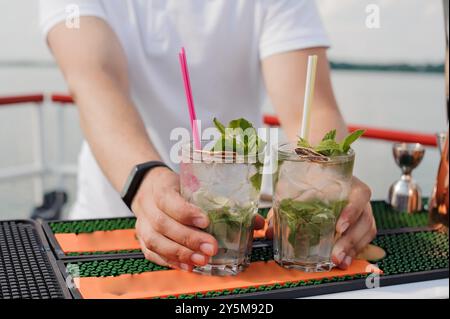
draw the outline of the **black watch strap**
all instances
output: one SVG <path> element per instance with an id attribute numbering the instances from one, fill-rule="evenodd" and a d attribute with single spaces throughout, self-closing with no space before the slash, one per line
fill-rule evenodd
<path id="1" fill-rule="evenodd" d="M 149 161 L 135 166 L 128 177 L 125 185 L 122 191 L 121 195 L 122 199 L 128 208 L 131 210 L 131 205 L 134 198 L 146 174 L 153 169 L 157 167 L 165 167 L 170 169 L 166 164 L 160 161 Z"/>

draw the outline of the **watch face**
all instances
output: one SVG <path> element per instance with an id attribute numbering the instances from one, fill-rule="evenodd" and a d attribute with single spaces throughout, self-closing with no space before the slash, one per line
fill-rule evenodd
<path id="1" fill-rule="evenodd" d="M 121 194 L 122 199 L 127 193 L 129 189 L 131 184 L 135 177 L 138 171 L 138 167 L 136 166 L 134 166 L 127 179 L 121 193 Z"/>

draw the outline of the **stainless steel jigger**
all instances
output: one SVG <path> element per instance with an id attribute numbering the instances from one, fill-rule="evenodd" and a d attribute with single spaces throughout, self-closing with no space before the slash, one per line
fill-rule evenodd
<path id="1" fill-rule="evenodd" d="M 413 179 L 411 175 L 412 170 L 418 166 L 422 160 L 425 153 L 425 149 L 421 144 L 395 143 L 393 146 L 393 155 L 397 164 L 402 170 L 402 175 L 400 179 L 391 185 L 390 190 L 389 188 L 388 202 L 396 211 L 412 213 L 422 210 L 422 193 L 420 187 Z"/>

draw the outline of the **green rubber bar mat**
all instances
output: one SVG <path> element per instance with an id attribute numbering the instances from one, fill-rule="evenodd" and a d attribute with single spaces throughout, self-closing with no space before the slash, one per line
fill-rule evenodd
<path id="1" fill-rule="evenodd" d="M 127 218 L 94 219 L 90 220 L 60 221 L 43 222 L 43 226 L 44 230 L 58 258 L 63 259 L 67 259 L 80 257 L 99 256 L 131 254 L 140 254 L 139 250 L 96 251 L 79 253 L 75 252 L 64 254 L 60 248 L 53 234 L 64 233 L 73 233 L 77 234 L 84 233 L 90 233 L 96 231 L 103 231 L 135 228 L 135 217 L 129 217 Z M 427 227 L 428 219 L 428 214 L 424 211 L 413 214 L 401 213 L 395 211 L 391 208 L 383 201 L 372 201 L 373 212 L 379 233 L 392 232 L 398 232 L 402 230 L 408 231 L 413 229 L 422 230 Z M 259 214 L 266 217 L 270 209 L 268 208 L 259 209 Z"/>
<path id="2" fill-rule="evenodd" d="M 84 252 L 72 252 L 66 253 L 67 258 L 68 257 L 74 257 L 93 256 L 111 255 L 120 254 L 134 254 L 139 253 L 142 251 L 139 249 L 131 249 L 129 250 L 120 250 L 104 251 Z"/>
<path id="3" fill-rule="evenodd" d="M 151 271 L 167 270 L 167 267 L 160 266 L 142 258 L 122 258 L 120 259 L 107 259 L 103 260 L 81 261 L 70 263 L 67 264 L 67 272 L 74 277 L 94 277 L 117 276 L 123 274 L 136 274 Z M 251 261 L 267 261 L 273 259 L 273 252 L 272 247 L 268 246 L 264 247 L 255 247 L 252 251 Z"/>
<path id="4" fill-rule="evenodd" d="M 428 271 L 439 269 L 448 269 L 449 265 L 449 238 L 447 234 L 429 231 L 427 232 L 415 232 L 398 234 L 384 235 L 378 236 L 372 243 L 383 248 L 386 252 L 386 257 L 378 263 L 378 267 L 383 271 L 385 276 L 409 273 Z"/>
<path id="5" fill-rule="evenodd" d="M 122 218 L 100 219 L 84 220 L 62 221 L 52 221 L 47 223 L 50 229 L 54 234 L 63 233 L 73 233 L 77 234 L 82 233 L 90 233 L 96 231 L 104 231 L 126 229 L 130 229 L 135 227 L 136 218 L 132 217 L 127 218 Z M 265 218 L 267 215 L 270 208 L 261 208 L 258 213 Z"/>
<path id="6" fill-rule="evenodd" d="M 379 230 L 406 228 L 413 228 L 426 227 L 428 223 L 428 215 L 426 211 L 419 212 L 414 214 L 400 213 L 395 211 L 391 208 L 383 201 L 372 201 L 372 206 L 375 219 Z M 91 220 L 67 221 L 58 221 L 48 222 L 48 225 L 51 231 L 56 234 L 59 233 L 90 233 L 96 231 L 103 231 L 134 228 L 135 224 L 135 218 L 132 217 L 128 218 L 95 219 Z M 266 218 L 269 208 L 259 209 L 259 214 Z"/>
<path id="7" fill-rule="evenodd" d="M 82 220 L 54 221 L 42 222 L 43 229 L 51 245 L 54 252 L 58 259 L 71 259 L 75 258 L 96 256 L 99 257 L 106 257 L 109 255 L 122 255 L 135 254 L 140 255 L 141 253 L 140 249 L 130 250 L 95 251 L 89 252 L 76 252 L 64 253 L 54 235 L 57 234 L 65 234 L 72 233 L 76 234 L 89 233 L 96 231 L 108 231 L 128 229 L 134 229 L 136 220 L 134 217 L 124 217 L 122 218 L 94 219 Z M 270 209 L 271 208 L 261 208 L 258 213 L 264 217 L 266 217 Z M 262 244 L 266 241 L 263 239 L 258 239 L 254 241 Z"/>
<path id="8" fill-rule="evenodd" d="M 441 233 L 429 231 L 419 232 L 379 235 L 373 243 L 385 249 L 387 254 L 385 258 L 376 265 L 383 271 L 380 282 L 385 285 L 435 279 L 448 277 L 449 250 L 448 241 L 448 235 Z M 252 297 L 263 296 L 277 297 L 281 296 L 288 297 L 297 297 L 349 290 L 362 289 L 366 288 L 365 283 L 367 275 L 354 275 L 356 276 L 334 277 L 317 280 L 289 282 L 282 284 L 266 285 L 255 287 L 241 288 L 223 291 L 211 291 L 207 293 L 200 293 L 166 297 L 169 298 L 183 298 L 187 299 L 217 297 Z M 112 257 L 108 259 L 97 260 L 65 262 L 63 272 L 74 277 L 90 277 L 117 276 L 123 274 L 136 274 L 151 271 L 163 271 L 168 269 L 141 258 L 116 258 Z M 272 246 L 254 247 L 252 253 L 251 262 L 273 260 Z"/>
<path id="9" fill-rule="evenodd" d="M 95 231 L 105 231 L 125 229 L 130 229 L 135 227 L 136 220 L 133 216 L 129 218 L 121 218 L 101 219 L 83 220 L 65 221 L 61 221 L 49 222 L 48 224 L 52 232 L 56 234 L 61 233 L 73 233 L 77 234 L 82 233 L 91 233 Z"/>
<path id="10" fill-rule="evenodd" d="M 428 213 L 425 211 L 423 211 L 412 214 L 401 212 L 396 211 L 383 201 L 371 201 L 372 208 L 378 231 L 383 231 L 399 229 L 406 228 L 424 228 L 428 226 Z"/>

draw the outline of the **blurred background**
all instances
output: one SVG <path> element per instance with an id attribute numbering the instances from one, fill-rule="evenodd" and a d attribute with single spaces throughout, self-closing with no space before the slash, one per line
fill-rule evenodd
<path id="1" fill-rule="evenodd" d="M 445 32 L 442 0 L 316 0 L 332 43 L 329 53 L 333 68 L 332 78 L 336 96 L 347 122 L 352 124 L 433 134 L 445 130 L 447 125 L 444 68 L 445 46 Z M 75 166 L 82 137 L 79 127 L 76 109 L 69 104 L 62 107 L 46 100 L 38 112 L 34 104 L 20 104 L 0 107 L 0 178 L 0 215 L 0 219 L 11 218 L 28 218 L 33 207 L 42 201 L 40 188 L 51 190 L 62 186 L 69 194 L 69 206 L 76 194 Z M 64 80 L 45 44 L 38 25 L 38 1 L 20 0 L 0 0 L 0 96 L 6 96 L 35 93 L 67 93 Z M 389 185 L 401 175 L 392 157 L 391 142 L 363 139 L 355 145 L 357 154 L 356 174 L 371 186 L 376 199 L 386 198 Z M 42 114 L 42 132 L 45 142 L 42 163 L 47 168 L 63 162 L 66 174 L 63 179 L 48 173 L 43 176 L 8 177 L 4 172 L 13 172 L 14 168 L 31 165 L 39 153 L 37 112 Z M 439 154 L 437 148 L 427 148 L 424 160 L 413 174 L 427 196 L 431 193 L 439 160 Z M 373 5 L 380 10 L 379 27 L 372 28 L 367 26 L 366 21 L 368 14 L 365 10 Z M 267 114 L 273 113 L 270 103 L 266 102 L 262 107 Z"/>

